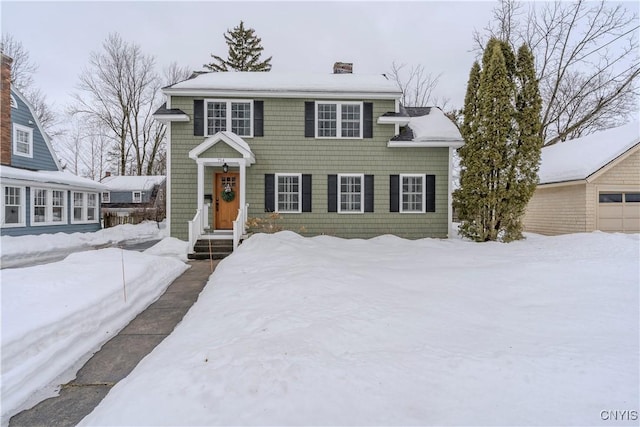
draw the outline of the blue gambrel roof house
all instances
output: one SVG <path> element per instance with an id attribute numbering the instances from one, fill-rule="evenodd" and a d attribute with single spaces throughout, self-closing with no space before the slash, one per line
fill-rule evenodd
<path id="1" fill-rule="evenodd" d="M 0 234 L 17 236 L 21 235 L 63 232 L 88 232 L 100 229 L 100 193 L 105 187 L 101 184 L 63 171 L 48 137 L 42 128 L 32 106 L 18 90 L 11 86 L 11 59 L 2 55 L 0 98 L 0 184 L 2 194 L 0 201 Z"/>

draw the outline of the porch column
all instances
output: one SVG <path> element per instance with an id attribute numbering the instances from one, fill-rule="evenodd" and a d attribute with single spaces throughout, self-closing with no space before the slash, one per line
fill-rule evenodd
<path id="1" fill-rule="evenodd" d="M 197 209 L 202 212 L 204 204 L 204 164 L 199 158 L 197 164 L 198 169 L 197 180 L 197 198 L 198 196 L 197 205 Z"/>
<path id="2" fill-rule="evenodd" d="M 246 201 L 246 163 L 244 159 L 239 160 L 240 183 L 240 209 L 245 209 Z"/>

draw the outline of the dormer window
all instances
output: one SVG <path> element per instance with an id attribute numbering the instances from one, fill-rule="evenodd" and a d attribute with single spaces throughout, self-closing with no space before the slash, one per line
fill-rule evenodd
<path id="1" fill-rule="evenodd" d="M 206 100 L 206 135 L 209 136 L 216 134 L 217 132 L 229 130 L 240 136 L 249 137 L 253 137 L 253 102 L 250 100 Z"/>
<path id="2" fill-rule="evenodd" d="M 13 124 L 13 154 L 19 156 L 33 158 L 33 129 L 17 124 Z"/>

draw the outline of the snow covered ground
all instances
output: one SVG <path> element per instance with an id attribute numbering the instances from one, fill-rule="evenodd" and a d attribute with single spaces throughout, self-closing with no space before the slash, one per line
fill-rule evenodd
<path id="1" fill-rule="evenodd" d="M 2 426 L 6 425 L 10 416 L 56 393 L 55 387 L 74 378 L 76 372 L 100 346 L 110 339 L 141 311 L 158 298 L 173 280 L 189 267 L 178 259 L 186 253 L 186 243 L 169 237 L 143 253 L 112 248 L 80 252 L 70 255 L 64 261 L 30 267 L 1 270 L 1 362 L 2 367 L 1 386 Z M 118 241 L 140 241 L 159 234 L 150 230 L 149 223 L 135 226 L 121 226 L 95 233 L 84 233 L 63 238 L 59 234 L 24 237 L 2 240 L 3 252 L 16 253 L 12 243 L 33 255 L 32 245 L 42 252 L 46 247 L 57 254 L 81 246 L 76 243 L 83 242 L 90 247 L 108 239 Z"/>
<path id="2" fill-rule="evenodd" d="M 148 221 L 137 225 L 126 224 L 100 230 L 96 232 L 80 233 L 61 233 L 25 236 L 0 236 L 0 264 L 2 268 L 15 267 L 29 265 L 36 262 L 41 263 L 62 259 L 71 253 L 133 241 L 138 242 L 160 239 L 167 237 L 166 224 Z"/>
<path id="3" fill-rule="evenodd" d="M 220 263 L 198 300 L 173 333 L 115 387 L 81 425 L 608 425 L 616 413 L 615 425 L 637 425 L 639 394 L 639 295 L 640 235 L 592 233 L 549 237 L 530 235 L 525 242 L 477 244 L 457 239 L 407 241 L 389 235 L 369 240 L 343 240 L 329 237 L 303 238 L 288 231 L 272 235 L 256 235 L 244 242 L 234 254 Z"/>

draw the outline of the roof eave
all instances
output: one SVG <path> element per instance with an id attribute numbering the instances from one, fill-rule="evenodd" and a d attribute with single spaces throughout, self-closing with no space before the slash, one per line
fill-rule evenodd
<path id="1" fill-rule="evenodd" d="M 329 99 L 333 98 L 348 99 L 399 99 L 402 93 L 394 91 L 356 91 L 352 92 L 335 90 L 246 90 L 214 89 L 210 88 L 192 89 L 167 88 L 162 90 L 164 94 L 172 96 L 192 96 L 203 97 L 207 96 L 254 97 L 277 98 L 312 98 Z"/>

